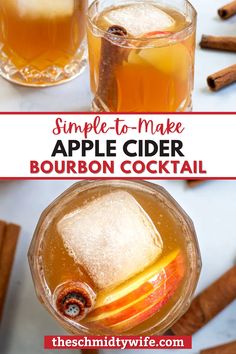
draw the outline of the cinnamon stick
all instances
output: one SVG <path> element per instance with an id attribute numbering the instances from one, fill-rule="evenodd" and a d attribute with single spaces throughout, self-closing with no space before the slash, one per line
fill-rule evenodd
<path id="1" fill-rule="evenodd" d="M 215 49 L 225 51 L 236 52 L 236 36 L 216 36 L 206 35 L 202 35 L 201 41 L 200 43 L 200 47 L 206 49 Z"/>
<path id="2" fill-rule="evenodd" d="M 217 280 L 211 285 L 207 288 L 194 299 L 189 309 L 184 316 L 179 319 L 171 328 L 172 333 L 176 335 L 192 335 L 203 327 L 227 306 L 234 300 L 236 299 L 236 266 L 234 266 L 224 274 Z"/>
<path id="3" fill-rule="evenodd" d="M 128 50 L 122 47 L 127 43 L 125 39 L 127 32 L 123 27 L 119 26 L 111 26 L 108 30 L 105 35 L 102 39 L 100 60 L 99 77 L 98 87 L 95 99 L 95 103 L 99 110 L 104 111 L 117 111 L 117 85 L 116 80 L 115 71 L 118 65 L 122 63 L 126 51 Z"/>
<path id="4" fill-rule="evenodd" d="M 2 316 L 9 281 L 13 263 L 17 242 L 20 230 L 20 226 L 13 224 L 8 224 L 0 220 L 0 321 Z"/>
<path id="5" fill-rule="evenodd" d="M 201 351 L 200 354 L 235 354 L 236 352 L 236 341 L 230 343 L 228 343 L 215 347 L 214 347 L 207 349 Z"/>
<path id="6" fill-rule="evenodd" d="M 236 64 L 235 64 L 231 66 L 230 66 L 211 75 L 207 77 L 207 83 L 210 89 L 214 91 L 217 91 L 235 82 L 236 82 Z"/>
<path id="7" fill-rule="evenodd" d="M 195 187 L 204 182 L 203 180 L 188 180 L 186 181 L 187 183 L 190 188 Z"/>
<path id="8" fill-rule="evenodd" d="M 1 251 L 3 243 L 5 232 L 6 224 L 5 222 L 0 220 L 0 254 L 1 256 Z"/>
<path id="9" fill-rule="evenodd" d="M 223 19 L 227 19 L 236 14 L 236 2 L 235 0 L 231 2 L 220 8 L 218 11 L 219 16 Z"/>

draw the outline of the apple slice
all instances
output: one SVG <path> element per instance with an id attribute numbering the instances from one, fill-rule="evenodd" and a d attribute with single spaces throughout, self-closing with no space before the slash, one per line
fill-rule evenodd
<path id="1" fill-rule="evenodd" d="M 146 65 L 147 67 L 148 63 L 139 56 L 138 52 L 139 50 L 134 49 L 136 50 L 131 50 L 128 56 L 128 62 L 129 64 L 138 65 Z"/>
<path id="2" fill-rule="evenodd" d="M 143 65 L 148 65 L 148 62 L 139 55 L 140 50 L 136 49 L 132 50 L 131 50 L 128 57 L 128 63 L 132 64 Z M 167 31 L 153 31 L 144 34 L 141 36 L 139 37 L 145 38 L 160 37 L 168 35 L 172 33 L 173 32 Z M 142 42 L 139 43 L 142 44 Z"/>
<path id="3" fill-rule="evenodd" d="M 136 326 L 146 320 L 159 310 L 173 295 L 178 287 L 184 275 L 184 262 L 182 254 L 178 250 L 171 253 L 145 270 L 145 271 L 129 280 L 122 285 L 116 288 L 105 295 L 99 296 L 95 308 L 84 321 L 84 322 L 112 329 L 120 333 L 128 330 Z"/>
<path id="4" fill-rule="evenodd" d="M 122 298 L 137 289 L 142 285 L 147 284 L 148 281 L 152 283 L 153 279 L 157 277 L 161 271 L 177 257 L 181 250 L 175 250 L 168 254 L 167 256 L 163 257 L 157 262 L 148 267 L 142 272 L 124 282 L 120 285 L 108 291 L 101 292 L 96 302 L 95 308 L 98 308 L 104 305 L 107 305 L 117 300 Z"/>
<path id="5" fill-rule="evenodd" d="M 154 48 L 146 48 L 139 51 L 140 58 L 157 69 L 157 70 L 161 71 L 166 74 L 174 75 L 184 80 L 186 79 L 189 72 L 190 62 L 190 54 L 188 50 L 185 45 L 181 43 L 177 43 L 177 44 Z"/>
<path id="6" fill-rule="evenodd" d="M 146 33 L 142 36 L 145 37 L 155 37 L 164 36 L 168 35 L 172 33 L 171 31 L 151 31 L 153 32 Z"/>

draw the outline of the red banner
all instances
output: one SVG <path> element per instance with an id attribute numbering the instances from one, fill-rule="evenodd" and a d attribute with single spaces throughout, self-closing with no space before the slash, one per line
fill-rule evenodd
<path id="1" fill-rule="evenodd" d="M 111 349 L 178 349 L 192 349 L 192 337 L 188 336 L 44 336 L 44 349 Z"/>

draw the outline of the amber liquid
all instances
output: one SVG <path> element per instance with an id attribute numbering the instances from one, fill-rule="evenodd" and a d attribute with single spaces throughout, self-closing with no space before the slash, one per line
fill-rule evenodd
<path id="1" fill-rule="evenodd" d="M 188 30 L 191 24 L 187 18 L 181 13 L 175 10 L 168 8 L 160 8 L 175 20 L 175 25 L 168 31 L 172 34 L 182 31 L 187 31 L 181 37 L 173 42 L 169 41 L 168 38 L 150 38 L 146 43 L 142 41 L 132 41 L 128 39 L 126 49 L 124 47 L 123 54 L 124 60 L 114 68 L 116 84 L 116 90 L 114 90 L 115 99 L 108 98 L 104 105 L 104 110 L 123 112 L 147 112 L 162 111 L 166 112 L 175 111 L 185 111 L 191 109 L 191 92 L 193 88 L 194 53 L 195 47 L 195 33 L 194 29 Z M 95 96 L 95 103 L 98 90 L 100 70 L 102 61 L 106 62 L 110 59 L 105 57 L 101 58 L 101 45 L 102 37 L 97 35 L 90 24 L 88 27 L 88 39 L 90 66 L 91 88 Z M 116 7 L 112 7 L 105 10 L 93 18 L 93 23 L 100 29 L 106 32 L 110 25 L 107 23 L 106 18 L 109 11 L 113 11 Z M 124 7 L 133 5 L 121 5 Z"/>
<path id="2" fill-rule="evenodd" d="M 93 282 L 81 265 L 75 263 L 73 258 L 69 254 L 57 229 L 57 224 L 61 218 L 68 213 L 105 194 L 115 190 L 118 187 L 112 186 L 100 186 L 80 193 L 79 197 L 65 205 L 60 211 L 55 218 L 49 225 L 46 231 L 42 252 L 42 263 L 45 280 L 52 294 L 57 286 L 66 281 L 79 281 L 86 282 L 97 292 L 97 296 L 106 294 L 110 289 L 104 289 L 100 291 L 96 288 Z M 185 285 L 188 280 L 188 273 L 191 269 L 188 266 L 187 242 L 186 231 L 182 223 L 162 198 L 142 190 L 131 187 L 122 186 L 119 190 L 122 189 L 128 191 L 140 204 L 148 214 L 159 231 L 163 240 L 164 248 L 160 259 L 164 258 L 176 249 L 180 249 L 184 260 L 185 274 L 175 293 L 165 305 L 153 316 L 141 324 L 137 326 L 127 333 L 134 334 L 139 333 L 153 327 L 159 321 L 167 315 L 181 294 Z M 90 330 L 89 323 L 83 323 Z M 92 328 L 92 333 L 97 329 Z"/>
<path id="3" fill-rule="evenodd" d="M 54 10 L 51 6 L 49 12 L 45 9 L 44 13 L 41 8 L 32 9 L 26 5 L 26 9 L 20 7 L 15 0 L 5 0 L 0 2 L 0 19 L 1 23 L 0 32 L 0 42 L 2 45 L 2 51 L 1 55 L 8 58 L 16 71 L 24 70 L 23 74 L 27 77 L 27 71 L 31 71 L 29 79 L 38 83 L 43 83 L 43 79 L 50 81 L 50 75 L 52 75 L 52 80 L 59 70 L 64 70 L 65 66 L 69 64 L 74 60 L 80 60 L 81 53 L 78 52 L 85 35 L 85 16 L 87 5 L 87 0 L 74 0 L 73 6 L 68 9 L 57 11 L 57 1 L 54 2 Z M 45 71 L 44 77 L 40 78 L 40 73 Z"/>

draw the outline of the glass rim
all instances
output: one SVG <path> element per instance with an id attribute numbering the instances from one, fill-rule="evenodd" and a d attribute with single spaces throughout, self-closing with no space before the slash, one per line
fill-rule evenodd
<path id="1" fill-rule="evenodd" d="M 177 38 L 190 29 L 195 26 L 196 22 L 197 12 L 195 8 L 189 0 L 181 0 L 191 9 L 192 13 L 191 21 L 188 26 L 175 32 L 172 32 L 160 35 L 149 37 L 146 38 L 137 36 L 138 37 L 133 37 L 129 35 L 125 36 L 125 39 L 130 40 L 134 42 L 138 41 L 143 43 L 148 42 L 155 40 L 169 39 L 173 39 Z M 107 35 L 107 37 L 111 39 L 114 38 L 120 39 L 120 35 L 111 34 L 108 36 L 108 32 L 102 29 L 95 24 L 93 17 L 89 14 L 90 12 L 96 4 L 100 3 L 103 0 L 93 0 L 91 4 L 89 6 L 87 12 L 87 20 L 94 30 L 95 29 L 104 36 Z M 139 2 L 144 1 L 146 0 L 130 0 L 130 2 Z M 152 0 L 155 1 L 159 1 L 157 0 Z"/>

